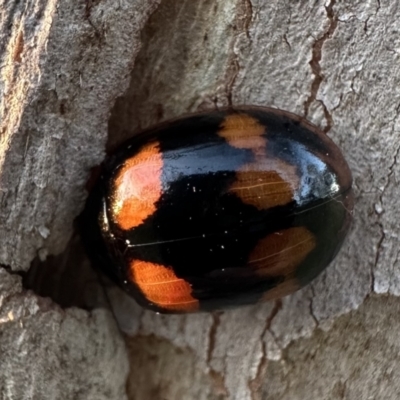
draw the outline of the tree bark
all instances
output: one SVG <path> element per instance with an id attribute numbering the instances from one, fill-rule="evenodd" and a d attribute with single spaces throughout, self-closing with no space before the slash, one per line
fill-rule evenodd
<path id="1" fill-rule="evenodd" d="M 397 356 L 400 346 L 396 333 L 400 288 L 398 238 L 399 190 L 397 182 L 400 141 L 399 4 L 381 0 L 273 1 L 251 0 L 181 0 L 57 1 L 35 0 L 24 2 L 2 0 L 0 19 L 0 232 L 0 399 L 222 399 L 245 400 L 270 399 L 399 399 L 400 389 Z M 338 257 L 318 279 L 300 292 L 278 301 L 220 313 L 179 316 L 162 316 L 143 310 L 117 288 L 91 271 L 73 232 L 73 221 L 83 208 L 90 169 L 101 162 L 106 151 L 141 129 L 188 112 L 240 104 L 272 106 L 300 114 L 322 128 L 341 147 L 353 172 L 356 207 L 352 230 Z M 20 274 L 30 269 L 22 287 Z"/>

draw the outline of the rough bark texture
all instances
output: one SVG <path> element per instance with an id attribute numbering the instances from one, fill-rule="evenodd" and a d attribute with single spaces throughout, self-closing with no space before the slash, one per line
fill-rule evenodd
<path id="1" fill-rule="evenodd" d="M 399 398 L 396 322 L 399 307 L 400 275 L 397 216 L 400 212 L 397 159 L 400 147 L 400 32 L 398 26 L 400 7 L 395 1 L 371 0 L 340 1 L 182 0 L 89 1 L 83 2 L 38 0 L 26 2 L 9 1 L 0 5 L 0 205 L 0 263 L 6 267 L 0 271 L 0 398 L 98 399 L 105 398 L 157 399 L 338 399 Z M 102 161 L 107 139 L 110 148 L 144 127 L 189 112 L 231 104 L 256 104 L 282 108 L 304 116 L 319 126 L 342 148 L 352 169 L 357 203 L 352 232 L 336 261 L 309 287 L 280 301 L 221 313 L 163 317 L 143 310 L 111 284 L 105 284 L 115 320 L 109 310 L 92 308 L 109 304 L 96 283 L 88 299 L 80 282 L 88 279 L 87 260 L 70 256 L 80 247 L 70 240 L 74 219 L 82 209 L 89 169 Z M 87 306 L 93 310 L 65 309 L 22 288 L 16 272 L 27 270 L 35 258 L 35 276 L 51 275 L 62 264 L 57 280 L 27 279 L 39 294 L 49 294 L 63 306 Z M 124 334 L 124 346 L 115 319 Z"/>

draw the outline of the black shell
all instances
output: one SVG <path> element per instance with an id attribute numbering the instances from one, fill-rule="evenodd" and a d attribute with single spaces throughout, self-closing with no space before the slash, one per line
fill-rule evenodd
<path id="1" fill-rule="evenodd" d="M 81 221 L 83 238 L 94 261 L 143 306 L 162 312 L 185 312 L 220 309 L 280 297 L 299 289 L 317 276 L 333 259 L 342 245 L 350 224 L 353 205 L 350 170 L 338 147 L 323 133 L 303 119 L 287 112 L 259 107 L 241 107 L 193 115 L 158 126 L 130 139 L 105 161 L 99 181 L 90 196 Z"/>

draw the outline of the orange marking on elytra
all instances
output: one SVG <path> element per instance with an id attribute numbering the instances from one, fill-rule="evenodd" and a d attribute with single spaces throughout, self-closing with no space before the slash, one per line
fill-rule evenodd
<path id="1" fill-rule="evenodd" d="M 221 126 L 218 134 L 226 139 L 229 144 L 234 147 L 244 149 L 250 149 L 253 153 L 254 157 L 254 161 L 244 165 L 236 173 L 236 181 L 230 186 L 230 191 L 234 192 L 244 203 L 252 205 L 261 210 L 288 204 L 293 200 L 294 191 L 299 186 L 299 180 L 295 167 L 278 158 L 267 158 L 266 150 L 268 144 L 266 136 L 266 127 L 261 124 L 254 118 L 246 114 L 233 114 L 226 117 Z"/>
<path id="2" fill-rule="evenodd" d="M 112 201 L 112 214 L 115 221 L 121 228 L 127 230 L 137 226 L 156 211 L 156 203 L 162 195 L 162 186 L 161 177 L 163 162 L 158 142 L 152 142 L 142 147 L 138 153 L 127 160 L 115 179 L 115 189 Z"/>
<path id="3" fill-rule="evenodd" d="M 194 311 L 198 309 L 200 303 L 192 295 L 192 289 L 190 284 L 183 279 L 177 277 L 172 269 L 156 263 L 138 260 L 133 260 L 130 265 L 131 271 L 131 277 L 144 295 L 149 301 L 165 309 L 177 311 Z"/>
<path id="4" fill-rule="evenodd" d="M 253 205 L 259 209 L 259 210 L 271 208 L 275 206 L 284 205 L 290 203 L 293 198 L 293 191 L 290 183 L 281 178 L 276 171 L 238 171 L 236 174 L 236 179 L 231 185 L 229 190 L 235 193 L 244 203 Z"/>
<path id="5" fill-rule="evenodd" d="M 271 276 L 282 276 L 290 278 L 292 277 L 297 267 L 316 246 L 316 241 L 314 235 L 304 227 L 295 227 L 276 232 L 260 240 L 252 252 L 249 258 L 249 263 L 258 275 Z"/>
<path id="6" fill-rule="evenodd" d="M 244 114 L 232 114 L 227 116 L 222 123 L 219 132 L 218 130 L 218 135 L 226 139 L 229 144 L 234 147 L 241 148 L 253 149 L 261 147 L 265 145 L 265 140 L 262 136 L 266 128 L 255 119 L 249 115 L 242 113 Z"/>
<path id="7" fill-rule="evenodd" d="M 265 301 L 282 297 L 298 290 L 301 286 L 296 278 L 295 273 L 297 268 L 306 257 L 316 246 L 316 241 L 314 235 L 304 227 L 294 227 L 285 230 L 279 231 L 260 240 L 251 254 L 249 260 L 249 266 L 255 271 L 257 275 L 265 277 L 281 277 L 283 281 L 275 287 L 267 291 L 262 297 L 262 301 Z"/>

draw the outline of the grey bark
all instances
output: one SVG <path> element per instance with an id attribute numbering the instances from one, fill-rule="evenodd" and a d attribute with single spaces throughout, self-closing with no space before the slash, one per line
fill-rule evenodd
<path id="1" fill-rule="evenodd" d="M 399 173 L 400 35 L 398 24 L 400 9 L 398 2 L 378 0 L 279 1 L 243 0 L 209 1 L 136 0 L 71 2 L 37 0 L 28 2 L 5 2 L 0 5 L 0 205 L 0 273 L 0 399 L 86 399 L 119 398 L 144 399 L 338 399 L 399 398 L 396 322 L 400 290 L 398 237 L 399 191 L 396 177 Z M 90 168 L 101 162 L 106 145 L 113 146 L 142 128 L 185 113 L 233 104 L 255 104 L 281 108 L 304 116 L 321 127 L 341 147 L 353 171 L 356 207 L 352 232 L 337 259 L 312 285 L 280 301 L 219 313 L 164 317 L 143 310 L 107 281 L 107 299 L 98 284 L 68 286 L 65 270 L 72 268 L 75 281 L 98 279 L 87 276 L 87 259 L 72 256 L 77 247 L 71 239 L 74 218 L 81 212 L 87 194 L 85 188 Z M 62 264 L 63 271 L 57 285 L 52 282 L 53 302 L 22 288 L 18 272 L 28 270 L 32 262 L 43 277 Z M 57 301 L 62 291 L 75 294 L 79 300 Z M 78 308 L 89 304 L 91 311 Z"/>

